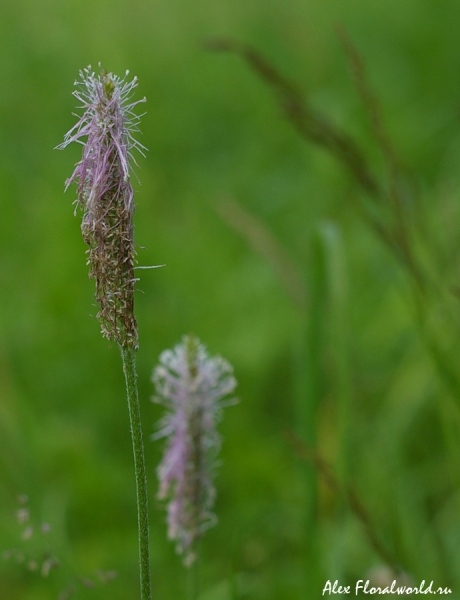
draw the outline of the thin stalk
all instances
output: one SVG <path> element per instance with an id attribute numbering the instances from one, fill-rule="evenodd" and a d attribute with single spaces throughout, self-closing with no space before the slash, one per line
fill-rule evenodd
<path id="1" fill-rule="evenodd" d="M 349 479 L 350 449 L 352 414 L 351 399 L 352 395 L 350 366 L 349 361 L 350 354 L 348 340 L 348 326 L 349 322 L 347 293 L 348 283 L 345 247 L 340 228 L 334 222 L 323 222 L 319 231 L 319 237 L 323 247 L 325 279 L 328 311 L 327 320 L 330 324 L 329 336 L 335 355 L 335 388 L 334 393 L 336 397 L 335 403 L 337 410 L 337 425 L 340 448 L 335 468 L 342 487 Z"/>
<path id="2" fill-rule="evenodd" d="M 139 544 L 140 576 L 141 600 L 151 600 L 150 562 L 149 555 L 149 532 L 148 509 L 147 482 L 142 434 L 140 410 L 137 385 L 137 378 L 134 348 L 120 346 L 126 385 L 134 459 L 137 497 L 138 524 Z"/>
<path id="3" fill-rule="evenodd" d="M 325 301 L 325 278 L 323 248 L 317 235 L 311 241 L 311 258 L 308 283 L 310 298 L 303 349 L 301 355 L 305 362 L 297 368 L 297 385 L 298 395 L 296 416 L 297 430 L 300 438 L 308 447 L 316 449 L 317 443 L 318 412 L 323 399 L 325 386 L 324 373 L 322 367 L 322 360 L 324 347 Z M 307 532 L 304 565 L 306 590 L 321 590 L 321 568 L 319 557 L 320 530 L 318 515 L 318 478 L 317 473 L 313 466 L 309 465 L 305 470 L 306 497 L 305 510 L 305 528 Z"/>
<path id="4" fill-rule="evenodd" d="M 188 573 L 187 598 L 187 600 L 198 600 L 200 592 L 200 570 L 199 568 L 200 556 L 198 553 L 197 558 L 189 568 Z"/>

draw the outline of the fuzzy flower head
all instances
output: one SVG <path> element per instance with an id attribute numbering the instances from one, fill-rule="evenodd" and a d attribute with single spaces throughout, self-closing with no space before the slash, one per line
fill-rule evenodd
<path id="1" fill-rule="evenodd" d="M 137 86 L 137 78 L 127 81 L 128 71 L 123 79 L 103 70 L 97 76 L 89 67 L 80 72 L 81 80 L 74 83 L 77 89 L 72 93 L 79 101 L 84 112 L 76 124 L 66 135 L 63 142 L 58 148 L 64 148 L 72 142 L 80 142 L 83 146 L 82 157 L 71 176 L 66 182 L 66 190 L 73 181 L 78 184 L 78 196 L 75 204 L 83 210 L 82 229 L 83 238 L 89 247 L 88 252 L 89 276 L 96 280 L 96 298 L 100 308 L 98 316 L 104 336 L 124 346 L 137 346 L 137 325 L 134 315 L 134 294 L 135 280 L 134 273 L 135 255 L 132 223 L 134 208 L 133 190 L 130 180 L 130 162 L 135 161 L 132 155 L 133 148 L 143 153 L 144 147 L 134 139 L 133 133 L 137 131 L 140 117 L 134 114 L 133 108 L 146 98 L 131 103 L 133 89 Z"/>
<path id="2" fill-rule="evenodd" d="M 228 395 L 233 393 L 236 383 L 231 365 L 220 357 L 210 357 L 205 348 L 195 336 L 187 336 L 172 350 L 165 350 L 160 357 L 160 363 L 155 369 L 153 375 L 157 396 L 154 401 L 164 405 L 168 412 L 160 423 L 160 427 L 154 439 L 167 437 L 165 453 L 157 471 L 160 485 L 158 495 L 159 499 L 168 499 L 168 537 L 176 541 L 178 553 L 183 554 L 185 566 L 189 566 L 196 558 L 196 543 L 204 531 L 215 524 L 217 518 L 212 511 L 216 494 L 213 482 L 217 456 L 221 443 L 216 427 L 221 417 L 221 408 L 235 401 L 228 399 Z"/>

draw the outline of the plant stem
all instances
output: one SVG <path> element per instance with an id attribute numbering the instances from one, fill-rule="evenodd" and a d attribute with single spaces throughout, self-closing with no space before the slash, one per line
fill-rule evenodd
<path id="1" fill-rule="evenodd" d="M 137 378 L 134 348 L 120 346 L 126 383 L 131 432 L 133 447 L 137 497 L 139 548 L 140 572 L 141 600 L 151 600 L 150 564 L 149 555 L 149 533 L 148 510 L 147 481 L 145 464 L 139 401 L 137 385 Z"/>
<path id="2" fill-rule="evenodd" d="M 197 559 L 194 562 L 189 568 L 188 573 L 187 598 L 189 600 L 198 600 L 199 595 L 200 591 L 200 578 L 199 565 L 200 557 L 198 553 Z"/>

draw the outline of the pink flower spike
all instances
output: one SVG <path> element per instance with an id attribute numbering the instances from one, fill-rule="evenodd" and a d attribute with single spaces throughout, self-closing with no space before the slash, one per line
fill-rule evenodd
<path id="1" fill-rule="evenodd" d="M 165 350 L 160 357 L 160 364 L 154 369 L 153 378 L 157 394 L 154 401 L 165 406 L 168 412 L 159 424 L 159 430 L 152 439 L 167 438 L 165 453 L 157 471 L 160 485 L 158 499 L 168 499 L 168 537 L 176 541 L 177 552 L 183 555 L 184 564 L 189 567 L 197 557 L 197 543 L 204 532 L 218 520 L 212 511 L 216 494 L 213 482 L 217 456 L 221 443 L 216 427 L 221 417 L 222 408 L 236 401 L 227 399 L 237 385 L 230 363 L 219 357 L 210 357 L 205 348 L 195 336 L 187 336 L 172 350 Z"/>
<path id="2" fill-rule="evenodd" d="M 137 325 L 134 315 L 134 289 L 136 279 L 134 275 L 135 255 L 132 223 L 135 206 L 130 179 L 132 152 L 135 148 L 143 155 L 144 147 L 132 136 L 137 130 L 141 118 L 132 111 L 134 107 L 146 98 L 131 103 L 133 89 L 137 88 L 137 77 L 127 82 L 128 70 L 124 78 L 120 78 L 102 69 L 98 76 L 89 67 L 80 72 L 81 80 L 74 83 L 77 89 L 72 93 L 79 101 L 84 112 L 78 121 L 66 135 L 62 144 L 57 147 L 61 150 L 74 141 L 83 144 L 82 157 L 71 176 L 66 182 L 66 190 L 72 182 L 78 183 L 77 206 L 83 210 L 82 229 L 83 238 L 89 247 L 88 254 L 89 276 L 96 280 L 96 298 L 100 307 L 98 314 L 103 335 L 123 346 L 138 347 Z"/>

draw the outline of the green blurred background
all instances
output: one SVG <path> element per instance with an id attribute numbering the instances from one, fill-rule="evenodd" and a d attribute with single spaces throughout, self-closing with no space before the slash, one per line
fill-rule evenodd
<path id="1" fill-rule="evenodd" d="M 416 584 L 425 579 L 453 589 L 453 598 L 460 598 L 460 446 L 458 360 L 459 213 L 460 3 L 456 0 L 389 0 L 379 3 L 360 0 L 196 0 L 109 1 L 3 0 L 0 13 L 0 426 L 0 551 L 16 548 L 39 558 L 48 544 L 62 564 L 46 578 L 4 555 L 0 563 L 0 600 L 38 600 L 56 598 L 73 581 L 77 581 L 76 599 L 138 598 L 136 518 L 131 446 L 119 353 L 99 333 L 78 218 L 73 217 L 74 186 L 64 196 L 64 184 L 80 154 L 77 144 L 61 152 L 53 150 L 74 122 L 73 84 L 81 68 L 101 62 L 106 69 L 122 75 L 126 69 L 139 78 L 138 97 L 148 97 L 141 141 L 150 151 L 139 159 L 135 229 L 140 265 L 167 264 L 162 270 L 142 271 L 136 301 L 140 335 L 138 365 L 151 503 L 152 576 L 155 599 L 185 599 L 187 575 L 166 535 L 164 508 L 156 501 L 156 469 L 163 444 L 148 441 L 162 408 L 152 404 L 151 372 L 162 349 L 175 345 L 184 333 L 195 332 L 213 354 L 222 354 L 235 366 L 240 404 L 227 410 L 220 428 L 224 439 L 217 483 L 219 524 L 207 533 L 202 545 L 201 600 L 319 598 L 327 578 L 349 585 L 385 563 L 347 499 L 346 488 L 352 485 L 371 519 L 372 534 Z M 387 132 L 410 176 L 408 216 L 421 225 L 414 250 L 437 287 L 420 299 L 406 270 L 362 219 L 349 198 L 365 199 L 350 175 L 336 160 L 302 140 L 285 118 L 273 94 L 238 56 L 206 52 L 202 43 L 211 36 L 229 36 L 251 44 L 306 92 L 312 104 L 355 136 L 379 177 L 385 169 L 334 27 L 344 25 L 367 66 L 370 82 L 383 108 Z M 291 257 L 297 286 L 306 285 L 308 302 L 297 306 L 264 249 L 277 256 L 275 241 Z M 19 494 L 28 494 L 32 521 L 51 523 L 51 534 L 23 540 L 15 514 Z M 335 471 L 341 486 L 335 492 L 302 453 L 314 445 Z M 251 215 L 248 235 L 241 235 L 222 214 L 236 203 Z M 117 579 L 89 590 L 77 578 L 90 577 L 99 569 L 118 572 Z M 253 248 L 258 226 L 265 231 L 259 250 Z M 291 442 L 294 430 L 305 446 Z"/>

